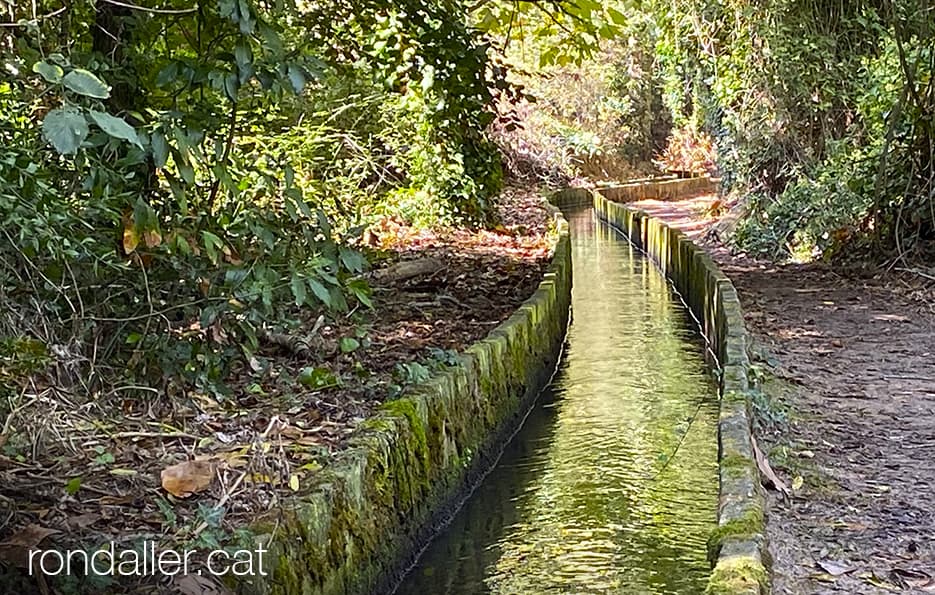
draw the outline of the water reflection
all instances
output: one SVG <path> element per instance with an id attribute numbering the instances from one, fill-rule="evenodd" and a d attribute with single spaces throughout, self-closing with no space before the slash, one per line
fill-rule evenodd
<path id="1" fill-rule="evenodd" d="M 609 228 L 594 223 L 590 209 L 567 214 L 572 230 L 574 282 L 573 317 L 566 354 L 555 379 L 500 462 L 444 532 L 432 544 L 396 592 L 402 595 L 546 594 L 555 593 L 702 593 L 708 572 L 704 541 L 715 523 L 717 498 L 716 389 L 705 369 L 703 347 L 682 306 L 658 271 Z"/>

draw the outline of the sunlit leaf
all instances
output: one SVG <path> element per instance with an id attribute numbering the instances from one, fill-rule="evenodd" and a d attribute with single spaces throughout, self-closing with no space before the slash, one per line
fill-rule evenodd
<path id="1" fill-rule="evenodd" d="M 100 111 L 91 110 L 90 115 L 93 121 L 109 136 L 127 141 L 142 149 L 143 147 L 135 129 L 122 119 Z"/>
<path id="2" fill-rule="evenodd" d="M 70 108 L 60 108 L 51 111 L 44 117 L 42 129 L 44 138 L 51 143 L 60 154 L 74 154 L 87 137 L 89 130 L 84 115 L 76 109 Z"/>
<path id="3" fill-rule="evenodd" d="M 51 64 L 44 61 L 40 61 L 35 63 L 32 68 L 33 72 L 40 74 L 47 82 L 54 83 L 61 83 L 64 72 L 60 66 Z"/>
<path id="4" fill-rule="evenodd" d="M 78 94 L 89 97 L 101 99 L 107 99 L 110 95 L 110 89 L 104 82 L 92 73 L 86 70 L 78 68 L 71 71 L 64 77 L 63 82 L 66 87 Z"/>

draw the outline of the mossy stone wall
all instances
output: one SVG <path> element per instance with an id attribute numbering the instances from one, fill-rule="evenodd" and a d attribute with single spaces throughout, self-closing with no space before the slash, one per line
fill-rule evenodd
<path id="1" fill-rule="evenodd" d="M 511 317 L 460 356 L 460 362 L 399 398 L 386 403 L 377 415 L 363 423 L 344 450 L 319 474 L 313 487 L 253 524 L 263 543 L 270 541 L 266 562 L 268 577 L 256 577 L 236 585 L 242 593 L 294 595 L 359 595 L 382 592 L 394 585 L 400 574 L 434 532 L 440 521 L 465 494 L 466 489 L 486 473 L 554 370 L 567 329 L 571 283 L 571 256 L 566 222 L 555 212 L 559 235 L 548 271 L 536 291 Z"/>

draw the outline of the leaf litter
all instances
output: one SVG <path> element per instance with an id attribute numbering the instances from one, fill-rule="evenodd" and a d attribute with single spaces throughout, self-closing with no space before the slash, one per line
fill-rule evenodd
<path id="1" fill-rule="evenodd" d="M 237 530 L 259 516 L 301 496 L 314 482 L 314 477 L 345 444 L 358 425 L 388 400 L 425 374 L 454 362 L 455 353 L 482 338 L 533 293 L 547 266 L 551 242 L 549 213 L 539 192 L 506 188 L 498 202 L 501 224 L 492 230 L 414 229 L 390 218 L 375 225 L 368 238 L 382 258 L 370 275 L 374 308 L 327 320 L 316 312 L 308 312 L 303 335 L 262 337 L 261 349 L 226 379 L 231 394 L 222 396 L 170 386 L 169 394 L 153 387 L 117 386 L 89 400 L 51 378 L 27 378 L 21 387 L 20 405 L 0 431 L 0 558 L 8 563 L 36 544 L 62 549 L 146 536 L 166 547 L 170 544 L 208 545 L 236 537 Z M 169 587 L 176 592 L 228 592 L 224 586 L 192 579 Z M 376 272 L 427 258 L 433 267 L 400 277 Z M 126 585 L 126 592 L 153 586 Z M 224 329 L 211 330 L 223 339 Z"/>

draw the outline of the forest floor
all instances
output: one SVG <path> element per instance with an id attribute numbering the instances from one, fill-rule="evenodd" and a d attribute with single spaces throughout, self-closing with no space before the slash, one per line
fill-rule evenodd
<path id="1" fill-rule="evenodd" d="M 715 199 L 709 196 L 674 202 L 642 201 L 633 205 L 676 225 L 704 244 L 737 287 L 755 346 L 755 370 L 762 372 L 763 399 L 756 399 L 757 437 L 777 473 L 794 489 L 789 499 L 771 491 L 768 512 L 768 536 L 774 571 L 774 594 L 935 592 L 935 400 L 935 282 L 917 275 L 884 273 L 874 268 L 838 268 L 823 264 L 778 264 L 760 261 L 732 251 L 720 240 L 718 220 L 710 216 Z"/>
<path id="2" fill-rule="evenodd" d="M 492 230 L 449 229 L 439 230 L 414 229 L 390 218 L 371 228 L 364 239 L 383 259 L 368 276 L 374 306 L 326 322 L 310 311 L 295 335 L 264 335 L 261 350 L 226 380 L 229 394 L 223 397 L 191 391 L 169 399 L 154 389 L 121 396 L 118 389 L 76 406 L 81 396 L 41 378 L 24 384 L 25 404 L 0 421 L 0 559 L 22 567 L 28 548 L 58 549 L 146 539 L 165 547 L 173 543 L 206 549 L 237 539 L 237 531 L 262 512 L 294 499 L 314 485 L 315 472 L 344 446 L 356 427 L 388 400 L 443 366 L 451 365 L 458 352 L 485 336 L 535 291 L 548 264 L 553 239 L 547 201 L 536 191 L 506 189 L 497 202 L 501 223 Z M 172 584 L 176 590 L 198 592 L 205 584 Z M 223 329 L 210 329 L 223 339 Z"/>

